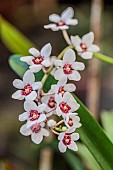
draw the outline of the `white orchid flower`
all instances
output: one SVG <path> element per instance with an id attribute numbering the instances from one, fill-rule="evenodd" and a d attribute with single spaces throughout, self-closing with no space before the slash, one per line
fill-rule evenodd
<path id="1" fill-rule="evenodd" d="M 48 95 L 44 96 L 41 98 L 41 102 L 46 104 L 47 106 L 45 112 L 46 110 L 46 117 L 49 117 L 53 115 L 56 109 L 56 105 L 55 96 L 50 94 L 49 96 L 49 93 L 51 93 L 51 89 L 48 93 Z"/>
<path id="2" fill-rule="evenodd" d="M 23 77 L 23 81 L 18 79 L 15 79 L 13 82 L 13 86 L 18 89 L 20 89 L 15 92 L 15 93 L 12 94 L 12 98 L 14 99 L 23 100 L 23 99 L 28 100 L 35 100 L 37 96 L 37 94 L 36 90 L 41 89 L 42 87 L 42 82 L 35 82 L 35 77 L 33 73 L 29 70 L 25 72 Z"/>
<path id="3" fill-rule="evenodd" d="M 58 83 L 51 86 L 51 91 L 56 94 L 62 94 L 62 96 L 63 96 L 65 92 L 72 92 L 76 90 L 76 88 L 74 84 L 70 83 L 66 84 L 67 82 L 67 81 L 64 77 L 58 81 Z"/>
<path id="4" fill-rule="evenodd" d="M 40 123 L 41 124 L 38 123 L 33 124 L 31 127 L 27 127 L 27 124 L 24 124 L 20 129 L 20 133 L 25 136 L 27 136 L 31 135 L 31 140 L 36 144 L 40 144 L 42 141 L 44 136 L 49 136 L 49 131 L 43 127 L 44 126 Z"/>
<path id="5" fill-rule="evenodd" d="M 73 111 L 79 110 L 77 109 L 81 106 L 75 101 L 77 100 L 71 100 L 73 99 L 71 94 L 69 92 L 65 92 L 63 96 L 60 94 L 58 96 L 58 93 L 55 97 L 55 100 L 57 104 L 56 113 L 58 116 L 63 116 L 64 118 L 71 112 L 75 112 Z"/>
<path id="6" fill-rule="evenodd" d="M 46 114 L 45 116 L 44 112 L 47 106 L 44 103 L 39 105 L 38 107 L 36 104 L 36 103 L 30 100 L 28 100 L 24 102 L 24 106 L 25 112 L 20 115 L 19 114 L 19 119 L 20 121 L 24 121 L 27 120 L 26 126 L 29 127 L 36 123 L 40 123 L 46 120 Z"/>
<path id="7" fill-rule="evenodd" d="M 76 60 L 76 56 L 74 51 L 72 49 L 68 49 L 65 53 L 63 57 L 63 60 L 56 60 L 54 64 L 56 68 L 56 72 L 55 70 L 54 75 L 55 79 L 60 80 L 62 79 L 63 76 L 67 81 L 67 79 L 72 80 L 79 81 L 81 79 L 80 72 L 79 74 L 78 70 L 84 70 L 85 66 L 84 63 L 75 61 Z"/>
<path id="8" fill-rule="evenodd" d="M 79 115 L 78 117 L 77 113 L 70 113 L 65 117 L 64 121 L 65 125 L 69 128 L 74 127 L 76 130 L 76 128 L 80 128 L 82 125 L 81 126 Z"/>
<path id="9" fill-rule="evenodd" d="M 41 50 L 42 51 L 39 51 L 35 48 L 31 48 L 29 49 L 29 53 L 33 55 L 34 56 L 25 56 L 20 58 L 21 61 L 25 62 L 29 65 L 30 65 L 29 67 L 31 71 L 35 73 L 40 71 L 43 67 L 49 67 L 51 66 L 50 57 L 52 49 L 51 44 L 49 43 L 45 45 Z"/>
<path id="10" fill-rule="evenodd" d="M 78 148 L 75 142 L 76 141 L 79 139 L 79 134 L 77 133 L 73 133 L 75 129 L 74 128 L 70 128 L 68 129 L 66 130 L 68 131 L 60 133 L 59 137 L 58 135 L 58 140 L 60 141 L 58 145 L 58 147 L 61 153 L 62 151 L 62 153 L 66 152 L 67 147 L 68 148 L 74 151 L 77 151 L 78 149 Z"/>
<path id="11" fill-rule="evenodd" d="M 93 44 L 94 40 L 94 33 L 92 32 L 90 32 L 86 34 L 82 37 L 82 40 L 78 35 L 76 36 L 71 36 L 71 39 L 72 43 L 75 47 L 75 48 L 80 56 L 84 59 L 91 59 L 93 57 L 93 53 L 96 52 L 98 52 L 100 49 L 97 45 Z"/>
<path id="12" fill-rule="evenodd" d="M 74 16 L 74 11 L 72 7 L 69 7 L 61 13 L 61 16 L 60 16 L 56 14 L 52 14 L 49 16 L 49 20 L 53 23 L 51 24 L 45 25 L 44 28 L 47 29 L 51 29 L 52 31 L 65 30 L 69 29 L 69 25 L 76 25 L 78 24 L 78 20 L 76 19 L 72 19 Z"/>

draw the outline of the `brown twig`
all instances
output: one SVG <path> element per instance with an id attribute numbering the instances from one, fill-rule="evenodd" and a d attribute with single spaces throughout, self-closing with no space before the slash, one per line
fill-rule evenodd
<path id="1" fill-rule="evenodd" d="M 101 65 L 100 61 L 94 58 L 94 59 L 89 62 L 88 75 L 89 78 L 87 86 L 88 91 L 87 92 L 87 103 L 88 107 L 92 112 L 94 116 L 94 117 L 98 119 L 99 102 L 100 94 L 100 83 L 101 69 Z M 95 36 L 95 43 L 99 45 L 101 40 L 101 17 L 103 2 L 103 0 L 92 0 L 91 15 L 91 30 L 94 32 Z"/>

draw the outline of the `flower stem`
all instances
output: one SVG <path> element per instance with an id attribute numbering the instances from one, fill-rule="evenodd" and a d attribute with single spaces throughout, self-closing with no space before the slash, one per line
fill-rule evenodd
<path id="1" fill-rule="evenodd" d="M 112 64 L 113 64 L 113 58 L 107 56 L 100 53 L 93 53 L 93 56 L 98 59 L 107 63 Z"/>
<path id="2" fill-rule="evenodd" d="M 62 124 L 63 122 L 64 124 L 64 119 L 60 121 L 53 127 L 56 127 Z"/>
<path id="3" fill-rule="evenodd" d="M 62 30 L 62 33 L 65 40 L 68 45 L 72 45 L 72 44 L 68 35 L 67 31 L 66 30 Z"/>

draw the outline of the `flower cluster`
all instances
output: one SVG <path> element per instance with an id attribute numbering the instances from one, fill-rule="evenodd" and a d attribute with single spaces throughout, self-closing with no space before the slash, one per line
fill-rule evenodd
<path id="1" fill-rule="evenodd" d="M 89 59 L 93 57 L 93 52 L 99 51 L 99 47 L 93 44 L 94 38 L 94 34 L 91 32 L 85 35 L 84 35 L 82 39 L 79 38 L 79 36 L 71 36 L 70 40 L 72 44 L 75 48 L 75 50 L 71 49 L 67 49 L 62 56 L 58 57 L 53 62 L 51 59 L 51 54 L 52 48 L 50 43 L 46 44 L 40 51 L 34 48 L 29 49 L 30 56 L 24 56 L 19 59 L 23 62 L 25 62 L 29 65 L 29 69 L 25 72 L 23 76 L 23 81 L 16 78 L 13 82 L 13 86 L 18 89 L 15 93 L 11 94 L 13 99 L 24 100 L 24 113 L 19 115 L 19 120 L 27 122 L 20 128 L 20 133 L 26 136 L 31 135 L 31 139 L 34 143 L 38 144 L 42 142 L 43 138 L 50 135 L 50 131 L 57 135 L 58 135 L 59 144 L 58 145 L 60 151 L 65 152 L 67 148 L 77 151 L 78 148 L 75 142 L 79 139 L 79 134 L 75 132 L 77 128 L 81 127 L 80 119 L 77 112 L 80 106 L 74 98 L 72 94 L 76 89 L 75 84 L 67 82 L 70 80 L 79 81 L 81 78 L 79 71 L 83 71 L 85 67 L 84 63 L 76 61 L 76 54 L 80 56 L 85 59 Z M 76 19 L 72 19 L 74 14 L 73 10 L 70 6 L 69 8 L 62 12 L 61 17 L 57 14 L 53 14 L 49 16 L 50 21 L 55 22 L 55 24 L 50 24 L 44 28 L 50 28 L 55 31 L 61 30 L 65 30 L 69 28 L 69 25 L 76 25 L 79 21 Z M 57 80 L 57 84 L 51 85 L 50 90 L 45 94 L 43 90 L 43 86 L 45 82 L 47 77 L 52 71 L 53 68 L 54 72 L 52 73 L 53 77 Z M 42 81 L 36 81 L 35 76 L 40 70 L 44 71 L 46 76 L 42 77 Z M 55 117 L 59 117 L 59 122 L 56 122 Z"/>

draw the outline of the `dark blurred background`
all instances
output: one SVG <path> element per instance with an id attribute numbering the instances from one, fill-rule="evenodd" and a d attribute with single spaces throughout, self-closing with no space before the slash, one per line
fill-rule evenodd
<path id="1" fill-rule="evenodd" d="M 53 13 L 57 13 L 60 14 L 66 7 L 71 6 L 74 8 L 76 17 L 79 21 L 79 24 L 75 27 L 71 27 L 69 31 L 69 35 L 74 35 L 78 34 L 81 36 L 91 30 L 90 18 L 91 14 L 91 0 L 27 0 L 0 0 L 0 14 L 11 23 L 15 26 L 23 33 L 40 48 L 45 44 L 49 42 L 52 44 L 53 49 L 52 53 L 55 55 L 59 54 L 66 45 L 66 44 L 62 36 L 61 32 L 53 32 L 50 30 L 45 30 L 42 26 L 49 23 L 48 16 Z M 18 120 L 18 115 L 23 112 L 23 102 L 11 100 L 11 95 L 15 90 L 12 86 L 12 81 L 18 77 L 11 69 L 8 64 L 8 59 L 11 53 L 0 40 L 0 170 L 36 170 L 38 166 L 38 162 L 39 152 L 36 145 L 31 142 L 29 137 L 27 138 L 19 134 L 19 129 L 22 124 Z M 113 57 L 113 0 L 104 0 L 103 3 L 102 17 L 101 28 L 101 52 Z M 101 76 L 99 77 L 101 82 L 100 86 L 99 107 L 99 114 L 103 110 L 107 109 L 109 110 L 113 108 L 113 67 L 104 63 L 101 66 Z M 87 95 L 87 85 L 89 82 L 89 78 L 86 70 L 82 73 L 82 77 L 81 81 L 76 83 L 77 87 L 76 93 L 83 102 L 86 103 Z M 54 157 L 53 169 L 67 169 L 71 169 L 59 153 L 56 153 Z M 59 167 L 55 168 L 58 162 Z M 89 62 L 85 62 L 87 66 Z"/>

